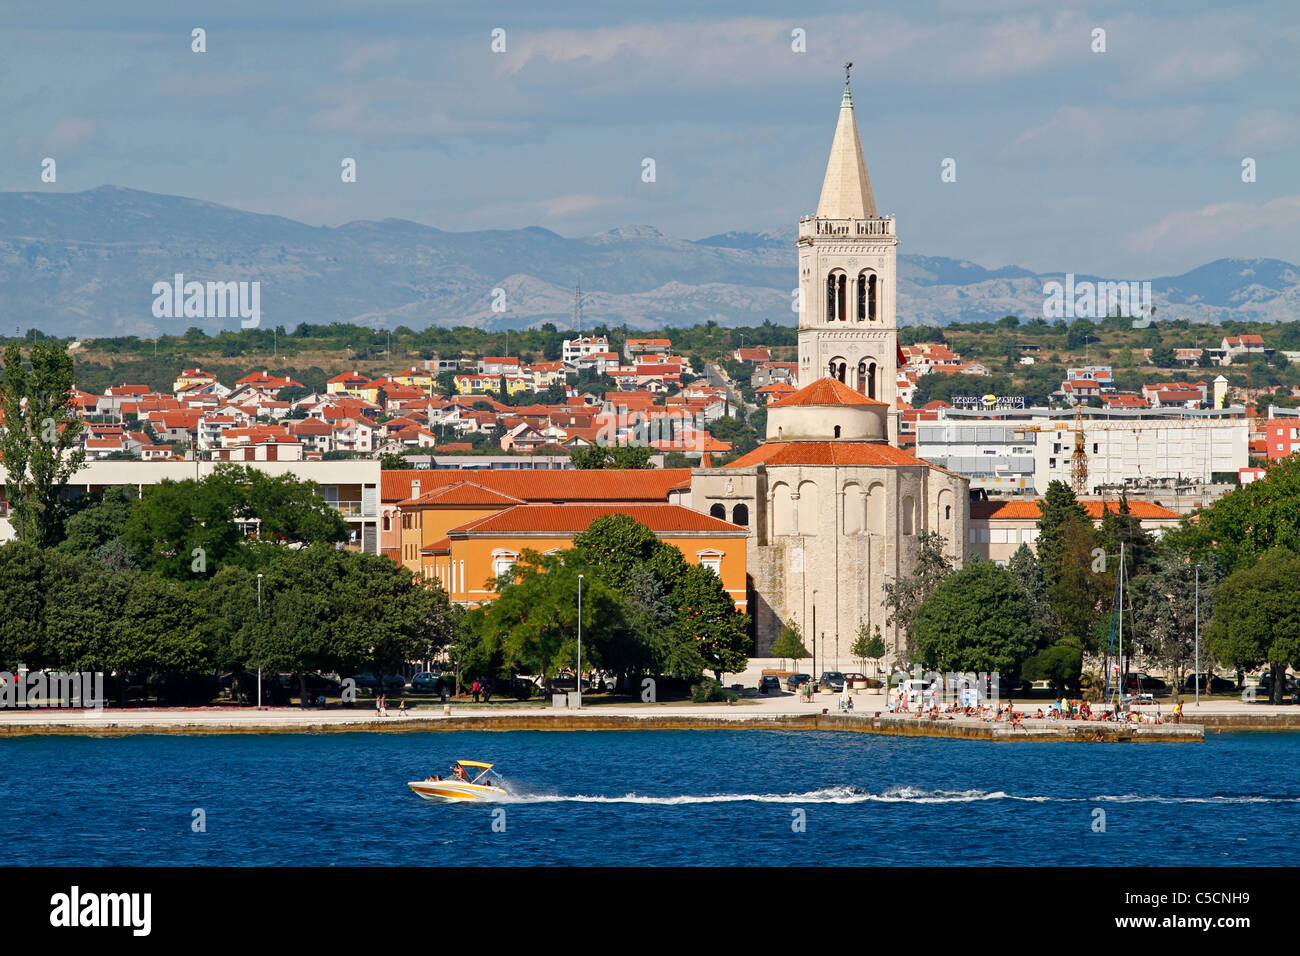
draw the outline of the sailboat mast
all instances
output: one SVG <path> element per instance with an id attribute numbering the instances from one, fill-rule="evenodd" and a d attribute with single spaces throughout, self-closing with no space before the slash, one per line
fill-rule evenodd
<path id="1" fill-rule="evenodd" d="M 1121 540 L 1120 564 L 1118 574 L 1119 600 L 1118 613 L 1119 649 L 1120 682 L 1118 696 L 1118 700 L 1122 705 L 1125 688 L 1124 683 L 1126 676 L 1126 670 L 1123 646 L 1123 591 L 1125 542 Z"/>

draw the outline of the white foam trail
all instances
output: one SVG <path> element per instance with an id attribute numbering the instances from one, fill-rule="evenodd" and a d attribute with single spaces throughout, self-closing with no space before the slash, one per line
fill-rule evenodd
<path id="1" fill-rule="evenodd" d="M 1188 797 L 1130 794 L 1083 797 L 1065 797 L 1042 795 L 1015 795 L 1000 791 L 965 790 L 961 791 L 927 790 L 910 787 L 895 787 L 878 794 L 849 786 L 842 786 L 799 793 L 678 795 L 672 796 L 651 796 L 629 793 L 621 796 L 541 794 L 514 794 L 507 801 L 514 803 L 541 803 L 564 802 L 601 804 L 684 805 L 752 802 L 757 803 L 798 804 L 816 803 L 837 804 L 886 803 L 948 804 L 1006 800 L 1031 803 L 1078 802 L 1154 803 L 1163 804 L 1194 803 L 1221 804 L 1256 803 L 1300 803 L 1300 797 L 1277 797 L 1252 795 L 1234 796 Z"/>

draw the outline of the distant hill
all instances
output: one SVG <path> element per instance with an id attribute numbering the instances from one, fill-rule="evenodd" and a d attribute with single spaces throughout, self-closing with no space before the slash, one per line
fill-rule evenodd
<path id="1" fill-rule="evenodd" d="M 189 281 L 260 281 L 262 324 L 293 325 L 341 320 L 377 326 L 467 325 L 495 329 L 550 322 L 569 327 L 575 283 L 581 275 L 584 321 L 652 330 L 713 320 L 721 324 L 793 323 L 794 232 L 726 233 L 694 241 L 670 237 L 647 225 L 630 225 L 587 237 L 566 238 L 541 228 L 453 233 L 403 220 L 360 221 L 329 229 L 180 197 L 107 186 L 79 193 L 0 193 L 0 329 L 36 327 L 56 335 L 155 335 L 196 325 L 210 332 L 239 326 L 237 320 L 154 319 L 152 285 L 182 272 Z M 905 326 L 1041 315 L 1044 283 L 1061 275 L 1039 275 L 1014 266 L 991 270 L 958 259 L 905 255 L 900 257 L 899 318 Z M 1159 319 L 1278 321 L 1300 317 L 1300 272 L 1293 264 L 1271 259 L 1220 259 L 1178 276 L 1151 278 Z M 493 311 L 493 289 L 504 289 L 507 312 Z"/>

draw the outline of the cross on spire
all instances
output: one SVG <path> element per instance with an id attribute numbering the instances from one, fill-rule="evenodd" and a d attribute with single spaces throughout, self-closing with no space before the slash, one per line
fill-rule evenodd
<path id="1" fill-rule="evenodd" d="M 846 90 L 849 86 L 850 76 L 850 71 L 853 65 L 852 61 L 846 61 L 844 65 L 846 80 Z"/>

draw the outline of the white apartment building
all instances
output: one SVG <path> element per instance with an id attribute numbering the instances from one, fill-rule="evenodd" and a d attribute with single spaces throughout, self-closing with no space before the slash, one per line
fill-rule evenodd
<path id="1" fill-rule="evenodd" d="M 380 549 L 379 518 L 381 468 L 379 460 L 352 460 L 348 461 L 250 461 L 245 464 L 272 476 L 288 474 L 298 479 L 316 481 L 326 502 L 338 510 L 348 524 L 351 537 L 349 544 L 367 553 L 378 554 Z M 134 487 L 141 495 L 146 486 L 160 483 L 165 479 L 176 481 L 207 477 L 222 462 L 204 461 L 89 461 L 68 481 L 67 492 L 74 496 L 115 486 Z M 7 505 L 0 508 L 0 543 L 16 537 Z"/>
<path id="2" fill-rule="evenodd" d="M 595 354 L 609 352 L 609 341 L 607 337 L 580 337 L 572 340 L 568 339 L 563 341 L 562 361 L 568 364 L 575 363 L 582 359 Z"/>
<path id="3" fill-rule="evenodd" d="M 1221 410 L 1170 409 L 1161 413 L 1150 410 L 1084 409 L 1084 448 L 1088 461 L 1088 494 L 1101 486 L 1137 485 L 1168 480 L 1210 483 L 1214 474 L 1233 474 L 1248 465 L 1250 423 L 1240 406 Z M 1073 412 L 1035 408 L 1020 411 L 984 412 L 941 409 L 938 422 L 917 422 L 917 457 L 970 477 L 973 490 L 1043 494 L 1051 480 L 1070 481 L 1075 438 Z M 1018 434 L 1015 430 L 1028 428 L 1040 430 Z"/>

